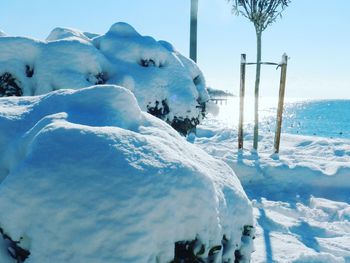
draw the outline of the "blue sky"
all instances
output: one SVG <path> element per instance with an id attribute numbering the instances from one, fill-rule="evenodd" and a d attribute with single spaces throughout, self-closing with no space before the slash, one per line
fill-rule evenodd
<path id="1" fill-rule="evenodd" d="M 323 0 L 294 0 L 285 11 L 282 19 L 280 19 L 263 33 L 263 60 L 279 62 L 282 54 L 286 52 L 290 58 L 288 67 L 286 96 L 302 98 L 350 98 L 349 68 L 350 54 L 350 35 L 349 31 L 350 1 L 346 0 L 327 1 Z M 188 55 L 190 0 L 62 0 L 58 1 L 48 0 L 8 0 L 1 4 L 0 29 L 11 35 L 22 35 L 44 39 L 54 27 L 61 26 L 99 33 L 105 33 L 114 22 L 123 21 L 129 23 L 140 33 L 169 41 L 183 54 Z M 253 26 L 247 19 L 233 15 L 229 4 L 224 0 L 199 0 L 198 42 L 198 63 L 205 75 L 209 86 L 238 93 L 240 53 L 246 53 L 249 61 L 254 61 L 256 52 L 255 34 Z M 272 66 L 263 68 L 260 96 L 277 96 L 278 92 L 279 72 Z M 247 95 L 253 95 L 254 68 L 252 66 L 247 72 Z"/>

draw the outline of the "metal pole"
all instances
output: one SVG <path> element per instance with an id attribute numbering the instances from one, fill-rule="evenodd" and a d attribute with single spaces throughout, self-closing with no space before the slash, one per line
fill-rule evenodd
<path id="1" fill-rule="evenodd" d="M 283 107 L 284 103 L 285 89 L 286 81 L 287 65 L 288 55 L 284 53 L 282 57 L 281 72 L 280 82 L 279 97 L 277 113 L 276 124 L 276 128 L 274 144 L 274 152 L 277 153 L 279 152 L 280 142 L 281 131 L 282 121 Z"/>
<path id="2" fill-rule="evenodd" d="M 243 126 L 244 110 L 244 106 L 245 86 L 245 82 L 246 62 L 246 54 L 241 54 L 240 76 L 240 111 L 239 116 L 238 135 L 238 149 L 243 149 Z"/>
<path id="3" fill-rule="evenodd" d="M 197 62 L 197 26 L 198 6 L 198 0 L 191 0 L 191 8 L 190 27 L 190 58 L 195 62 Z"/>

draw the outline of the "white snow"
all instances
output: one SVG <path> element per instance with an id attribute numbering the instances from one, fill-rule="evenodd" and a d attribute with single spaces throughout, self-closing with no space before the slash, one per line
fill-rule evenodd
<path id="1" fill-rule="evenodd" d="M 90 38 L 87 36 L 82 32 L 76 29 L 68 28 L 57 27 L 51 31 L 49 35 L 46 39 L 46 41 L 52 41 L 66 39 L 78 39 L 90 42 Z"/>
<path id="2" fill-rule="evenodd" d="M 161 120 L 141 111 L 133 94 L 125 88 L 108 85 L 102 85 L 78 90 L 59 90 L 43 96 L 0 98 L 0 200 L 0 228 L 14 240 L 23 239 L 18 244 L 32 253 L 25 262 L 142 262 L 170 262 L 174 257 L 174 244 L 178 241 L 198 239 L 206 247 L 206 254 L 214 245 L 220 245 L 224 236 L 228 239 L 227 252 L 223 258 L 234 257 L 234 251 L 239 248 L 248 261 L 252 248 L 251 239 L 242 236 L 244 226 L 254 224 L 251 205 L 234 173 L 224 162 L 215 159 L 196 146 L 189 143 L 167 124 Z M 0 262 L 12 262 L 3 247 L 0 242 Z"/>
<path id="3" fill-rule="evenodd" d="M 77 89 L 97 84 L 96 76 L 104 71 L 107 62 L 103 55 L 96 51 L 96 48 L 89 43 L 87 43 L 75 40 L 63 40 L 50 42 L 42 46 L 41 52 L 37 59 L 35 70 L 35 80 L 40 84 L 35 87 L 34 95 L 47 93 L 51 91 L 60 89 L 61 87 Z"/>
<path id="4" fill-rule="evenodd" d="M 201 119 L 201 110 L 198 105 L 208 100 L 203 74 L 194 62 L 179 54 L 170 43 L 143 36 L 126 23 L 116 23 L 103 35 L 66 28 L 55 28 L 44 42 L 22 37 L 8 37 L 0 30 L 0 75 L 10 71 L 25 95 L 42 95 L 37 97 L 0 98 L 0 227 L 15 240 L 22 238 L 19 245 L 32 253 L 26 262 L 167 262 L 174 258 L 174 242 L 197 239 L 194 251 L 200 251 L 202 242 L 207 250 L 223 243 L 223 236 L 229 239 L 222 258 L 232 257 L 238 247 L 244 255 L 243 261 L 248 261 L 253 247 L 251 238 L 241 235 L 245 225 L 256 225 L 255 251 L 250 262 L 328 262 L 350 262 L 350 140 L 283 134 L 279 155 L 273 154 L 273 135 L 266 126 L 261 133 L 258 152 L 252 151 L 252 133 L 245 133 L 244 151 L 237 151 L 237 131 L 212 118 L 206 121 L 186 140 L 164 122 L 144 112 L 150 107 L 165 100 L 171 110 L 164 119 L 170 123 L 176 117 Z M 14 262 L 7 254 L 5 241 L 0 237 L 0 263 Z M 348 135 L 344 124 L 332 136 L 339 134 Z M 337 113 L 344 111 L 344 106 L 331 103 L 331 108 L 337 108 Z M 109 85 L 86 87 L 102 83 L 122 85 L 126 88 Z M 218 108 L 208 104 L 206 108 L 214 112 Z M 304 124 L 316 118 L 311 114 Z"/>
<path id="5" fill-rule="evenodd" d="M 132 27 L 125 23 L 120 22 L 113 24 L 106 34 L 100 35 L 69 28 L 56 28 L 51 32 L 46 41 L 37 41 L 29 38 L 17 37 L 0 37 L 0 75 L 6 72 L 11 73 L 16 80 L 24 95 L 38 95 L 47 93 L 54 90 L 66 88 L 76 89 L 102 83 L 120 85 L 126 87 L 134 93 L 142 110 L 147 111 L 148 107 L 154 107 L 157 103 L 166 102 L 170 111 L 164 118 L 167 122 L 171 123 L 175 117 L 182 119 L 202 118 L 200 103 L 208 102 L 209 98 L 205 86 L 205 80 L 202 73 L 197 65 L 177 52 L 171 44 L 164 41 L 157 41 L 151 37 L 141 35 Z M 26 74 L 27 65 L 33 72 L 32 77 Z"/>
<path id="6" fill-rule="evenodd" d="M 35 80 L 26 77 L 26 66 L 32 69 L 35 63 L 35 58 L 39 55 L 41 48 L 41 42 L 32 39 L 21 37 L 0 37 L 0 75 L 10 71 L 12 75 L 16 77 L 17 82 L 21 83 L 22 90 L 24 95 L 34 95 Z"/>
<path id="7" fill-rule="evenodd" d="M 140 105 L 148 105 L 153 106 L 156 101 L 167 100 L 172 113 L 168 118 L 171 121 L 174 116 L 180 116 L 197 117 L 200 113 L 199 109 L 193 111 L 198 103 L 208 101 L 209 97 L 205 89 L 205 80 L 199 68 L 191 61 L 175 51 L 171 44 L 164 41 L 158 42 L 151 37 L 147 36 L 143 37 L 138 33 L 129 25 L 125 23 L 115 23 L 106 34 L 93 39 L 94 44 L 108 59 L 114 67 L 109 80 L 110 83 L 116 83 L 126 87 L 133 91 L 138 100 Z M 146 67 L 140 64 L 148 65 Z"/>
<path id="8" fill-rule="evenodd" d="M 257 221 L 257 229 L 255 243 L 255 251 L 252 256 L 252 262 L 350 262 L 350 140 L 286 134 L 282 134 L 281 146 L 279 155 L 273 154 L 273 133 L 263 132 L 260 136 L 258 152 L 251 151 L 253 136 L 248 130 L 245 136 L 244 151 L 237 151 L 237 131 L 211 118 L 197 129 L 197 137 L 193 138 L 194 144 L 200 147 L 216 158 L 223 160 L 233 168 L 240 180 L 249 198 L 253 200 L 254 214 Z"/>

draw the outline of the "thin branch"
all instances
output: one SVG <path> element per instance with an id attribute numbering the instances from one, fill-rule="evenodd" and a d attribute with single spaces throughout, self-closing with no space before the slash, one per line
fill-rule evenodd
<path id="1" fill-rule="evenodd" d="M 256 31 L 261 33 L 263 31 L 279 17 L 291 1 L 292 0 L 226 0 L 232 3 L 232 9 L 237 15 L 241 15 L 247 18 L 255 25 Z"/>

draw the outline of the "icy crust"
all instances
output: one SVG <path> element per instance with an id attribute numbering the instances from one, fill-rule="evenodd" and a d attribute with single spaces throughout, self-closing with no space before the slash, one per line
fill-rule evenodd
<path id="1" fill-rule="evenodd" d="M 140 110 L 132 92 L 117 86 L 102 85 L 78 90 L 59 90 L 39 97 L 0 98 L 0 149 L 2 153 L 0 163 L 0 227 L 13 241 L 19 241 L 18 246 L 31 252 L 25 262 L 82 262 L 171 262 L 175 255 L 175 243 L 196 240 L 199 245 L 195 250 L 202 259 L 212 257 L 220 263 L 222 259 L 234 261 L 248 262 L 253 248 L 251 233 L 246 231 L 253 223 L 251 205 L 234 173 L 224 162 L 216 160 L 197 147 L 188 142 L 164 122 Z M 0 262 L 14 262 L 6 252 L 4 241 L 0 238 Z M 208 255 L 213 247 L 219 248 L 214 256 Z"/>
<path id="2" fill-rule="evenodd" d="M 178 53 L 171 44 L 164 41 L 157 41 L 151 37 L 141 35 L 132 27 L 125 23 L 115 23 L 104 36 L 68 28 L 56 28 L 51 32 L 46 41 L 36 41 L 28 38 L 14 37 L 0 37 L 0 76 L 9 72 L 23 95 L 40 95 L 57 89 L 68 88 L 76 89 L 97 84 L 114 84 L 126 87 L 134 93 L 142 110 L 147 111 L 175 126 L 174 122 L 185 121 L 189 123 L 186 133 L 200 122 L 205 112 L 205 104 L 210 100 L 205 87 L 205 80 L 202 73 L 195 63 Z M 19 95 L 11 90 L 6 92 L 1 90 L 13 87 L 6 81 L 0 82 L 0 96 Z"/>

